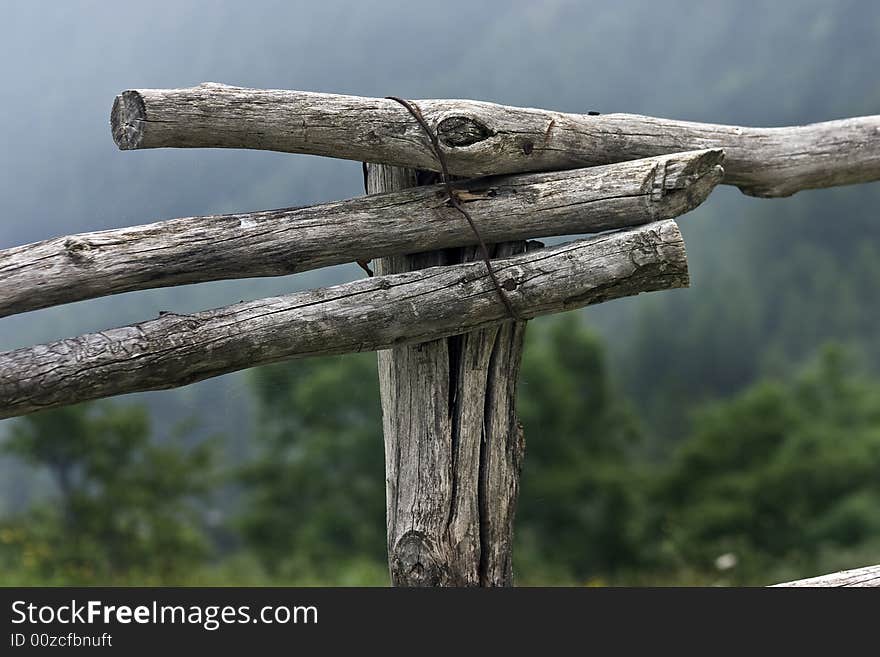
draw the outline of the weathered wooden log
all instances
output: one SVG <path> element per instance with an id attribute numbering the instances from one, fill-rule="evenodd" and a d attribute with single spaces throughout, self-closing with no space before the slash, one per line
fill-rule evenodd
<path id="1" fill-rule="evenodd" d="M 364 279 L 341 285 L 244 303 L 189 315 L 167 313 L 151 321 L 26 348 L 0 353 L 0 418 L 118 394 L 175 387 L 233 371 L 296 357 L 385 349 L 396 345 L 426 341 L 486 327 L 507 319 L 482 261 Z M 669 220 L 620 232 L 610 233 L 494 262 L 495 268 L 513 306 L 524 319 L 647 291 L 686 286 L 688 279 L 684 244 L 676 224 Z"/>
<path id="2" fill-rule="evenodd" d="M 678 121 L 628 114 L 574 114 L 464 100 L 418 100 L 418 104 L 431 127 L 436 130 L 452 174 L 467 176 L 579 168 L 688 150 L 723 149 L 727 155 L 724 183 L 738 186 L 746 194 L 765 197 L 788 196 L 800 190 L 880 180 L 880 116 L 859 117 L 793 127 L 757 128 Z M 128 90 L 116 98 L 111 115 L 112 134 L 120 149 L 171 147 L 210 147 L 259 149 L 319 155 L 438 171 L 438 165 L 425 135 L 406 110 L 393 100 L 294 91 L 245 89 L 206 82 L 192 89 Z"/>
<path id="3" fill-rule="evenodd" d="M 524 447 L 523 431 L 516 413 L 516 394 L 526 321 L 507 321 L 495 325 L 432 341 L 396 346 L 378 353 L 385 455 L 387 550 L 391 582 L 396 586 L 509 586 L 513 584 L 512 549 L 514 519 Z M 379 274 L 391 274 L 479 259 L 478 248 L 468 247 L 378 259 L 375 268 Z M 367 184 L 370 192 L 412 187 L 426 177 L 411 169 L 372 164 L 368 168 Z M 540 244 L 519 241 L 488 246 L 496 256 L 507 256 Z"/>
<path id="4" fill-rule="evenodd" d="M 341 263 L 474 244 L 475 237 L 467 223 L 449 203 L 439 184 L 414 189 L 303 208 L 175 219 L 145 225 L 61 237 L 0 251 L 0 316 L 128 291 L 232 278 L 283 275 Z M 456 184 L 486 240 L 496 242 L 534 237 L 596 232 L 676 217 L 702 203 L 723 175 L 721 150 L 682 153 L 575 171 L 477 179 Z"/>
<path id="5" fill-rule="evenodd" d="M 776 587 L 880 587 L 880 564 L 866 567 L 842 571 L 821 576 L 787 582 L 774 585 Z"/>

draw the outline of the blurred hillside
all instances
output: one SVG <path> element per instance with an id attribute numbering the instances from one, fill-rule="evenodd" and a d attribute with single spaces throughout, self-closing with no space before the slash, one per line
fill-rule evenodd
<path id="1" fill-rule="evenodd" d="M 307 204 L 361 194 L 360 166 L 356 163 L 261 152 L 175 150 L 118 152 L 109 137 L 108 116 L 113 97 L 125 88 L 190 86 L 206 80 L 248 86 L 419 98 L 461 97 L 570 111 L 630 112 L 710 122 L 773 126 L 880 113 L 880 4 L 867 0 L 751 2 L 622 1 L 604 4 L 569 1 L 486 3 L 444 2 L 441 10 L 417 3 L 255 2 L 237 6 L 197 0 L 152 3 L 150 12 L 137 5 L 90 2 L 1 2 L 0 59 L 6 102 L 0 105 L 0 248 L 74 232 L 133 225 L 161 218 Z M 726 403 L 770 379 L 792 387 L 828 341 L 843 345 L 866 378 L 880 374 L 880 220 L 880 183 L 801 193 L 789 199 L 758 200 L 725 186 L 681 222 L 689 253 L 693 287 L 595 306 L 580 314 L 600 339 L 610 383 L 639 426 L 639 441 L 610 460 L 670 464 L 682 440 L 705 433 L 699 424 L 709 403 Z M 360 270 L 351 266 L 281 278 L 217 283 L 124 295 L 0 319 L 0 350 L 157 316 L 160 310 L 183 312 L 360 277 Z M 221 463 L 236 463 L 258 454 L 260 400 L 248 375 L 236 374 L 173 391 L 151 393 L 123 399 L 146 404 L 156 435 L 168 435 L 181 420 L 196 419 L 182 442 L 189 445 L 222 431 Z M 45 471 L 27 469 L 8 457 L 0 462 L 0 512 L 10 513 L 55 489 Z M 0 437 L 11 432 L 17 421 L 1 421 Z M 552 328 L 550 320 L 537 320 L 534 329 Z M 536 389 L 525 376 L 522 394 Z"/>

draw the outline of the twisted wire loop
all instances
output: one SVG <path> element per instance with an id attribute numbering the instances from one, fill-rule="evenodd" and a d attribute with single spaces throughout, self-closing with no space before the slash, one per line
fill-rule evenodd
<path id="1" fill-rule="evenodd" d="M 498 296 L 511 318 L 515 321 L 519 321 L 520 317 L 514 309 L 508 297 L 498 279 L 492 264 L 488 248 L 477 226 L 469 212 L 465 209 L 452 186 L 445 155 L 442 150 L 437 135 L 430 127 L 416 104 L 401 98 L 392 96 L 385 97 L 394 101 L 405 107 L 419 125 L 428 138 L 435 156 L 441 168 L 441 181 L 451 204 L 467 221 L 479 245 L 486 268 Z"/>

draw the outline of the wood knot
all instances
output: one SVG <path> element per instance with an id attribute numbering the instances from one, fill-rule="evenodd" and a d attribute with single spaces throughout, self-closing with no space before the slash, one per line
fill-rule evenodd
<path id="1" fill-rule="evenodd" d="M 448 577 L 442 566 L 434 555 L 434 550 L 431 542 L 423 532 L 413 530 L 403 535 L 396 543 L 392 551 L 391 560 L 391 572 L 394 584 L 398 586 L 421 587 L 436 587 L 442 585 Z"/>
<path id="2" fill-rule="evenodd" d="M 92 247 L 87 241 L 74 237 L 68 237 L 64 244 L 65 249 L 69 258 L 75 263 L 79 265 L 84 265 L 89 264 L 93 260 Z"/>
<path id="3" fill-rule="evenodd" d="M 451 147 L 463 147 L 472 145 L 495 135 L 495 133 L 482 123 L 472 118 L 460 116 L 451 116 L 440 121 L 437 127 L 437 133 L 439 140 L 443 145 Z"/>
<path id="4" fill-rule="evenodd" d="M 636 269 L 662 261 L 658 248 L 658 244 L 662 239 L 658 231 L 646 231 L 637 236 L 636 240 L 636 246 L 629 252 L 630 260 Z"/>

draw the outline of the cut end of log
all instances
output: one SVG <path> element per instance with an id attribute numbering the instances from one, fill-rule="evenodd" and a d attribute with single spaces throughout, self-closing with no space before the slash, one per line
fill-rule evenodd
<path id="1" fill-rule="evenodd" d="M 687 211 L 694 209 L 705 201 L 717 185 L 721 184 L 725 173 L 722 164 L 724 160 L 724 154 L 723 150 L 714 149 L 706 151 L 697 158 L 685 166 L 682 172 L 683 187 L 682 191 L 686 196 L 686 205 Z"/>
<path id="2" fill-rule="evenodd" d="M 724 149 L 705 149 L 707 150 L 697 151 L 698 156 L 691 161 L 682 172 L 687 175 L 692 175 L 696 177 L 700 177 L 715 170 L 724 164 L 725 154 Z"/>
<path id="3" fill-rule="evenodd" d="M 708 186 L 708 191 L 720 182 L 723 172 L 724 151 L 720 149 L 707 149 L 669 155 L 664 164 L 665 170 L 663 184 L 666 190 L 675 190 L 696 187 Z"/>
<path id="4" fill-rule="evenodd" d="M 678 225 L 676 221 L 671 220 L 660 224 L 661 235 L 668 250 L 667 255 L 669 264 L 663 263 L 660 268 L 668 267 L 675 275 L 668 289 L 687 288 L 691 285 L 690 272 L 688 263 L 686 243 Z"/>
<path id="5" fill-rule="evenodd" d="M 139 92 L 134 90 L 128 90 L 117 96 L 114 101 L 110 116 L 111 129 L 114 141 L 120 150 L 132 150 L 140 148 L 143 140 L 143 126 L 146 120 L 146 110 L 143 98 Z"/>
<path id="6" fill-rule="evenodd" d="M 724 176 L 724 170 L 721 164 L 724 159 L 724 151 L 720 149 L 705 150 L 671 154 L 660 159 L 644 183 L 644 190 L 650 193 L 650 200 L 661 205 L 660 217 L 665 218 L 673 218 L 692 210 L 704 202 L 716 186 L 721 183 Z"/>

